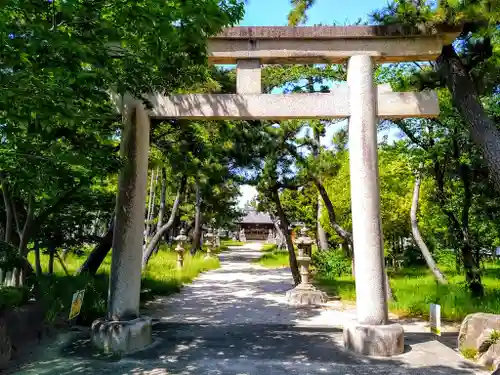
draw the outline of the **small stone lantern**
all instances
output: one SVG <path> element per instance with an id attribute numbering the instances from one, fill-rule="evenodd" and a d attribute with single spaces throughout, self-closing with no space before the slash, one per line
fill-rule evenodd
<path id="1" fill-rule="evenodd" d="M 294 241 L 298 249 L 298 253 L 297 260 L 301 277 L 301 283 L 286 293 L 287 302 L 291 305 L 298 306 L 314 306 L 324 304 L 327 300 L 326 294 L 323 292 L 318 290 L 311 284 L 311 280 L 309 266 L 311 262 L 311 258 L 312 246 L 314 242 L 307 234 L 307 230 L 304 226 L 300 232 L 300 236 Z"/>
<path id="2" fill-rule="evenodd" d="M 214 236 L 214 247 L 216 248 L 220 248 L 221 245 L 220 240 L 220 230 L 216 230 Z"/>
<path id="3" fill-rule="evenodd" d="M 213 233 L 213 229 L 210 227 L 204 237 L 206 241 L 207 247 L 207 253 L 205 258 L 211 258 L 212 256 L 212 250 L 214 249 L 215 241 L 215 236 Z"/>
<path id="4" fill-rule="evenodd" d="M 177 253 L 177 267 L 178 269 L 182 269 L 183 265 L 184 255 L 185 248 L 184 250 L 183 244 L 187 241 L 188 238 L 185 234 L 185 230 L 181 229 L 179 235 L 174 238 L 176 239 L 174 239 L 177 243 L 175 250 Z"/>

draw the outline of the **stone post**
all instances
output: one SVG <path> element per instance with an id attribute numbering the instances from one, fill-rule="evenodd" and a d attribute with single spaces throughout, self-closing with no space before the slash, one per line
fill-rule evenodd
<path id="1" fill-rule="evenodd" d="M 246 236 L 244 228 L 243 227 L 240 231 L 239 236 L 239 240 L 244 243 L 246 242 Z"/>
<path id="2" fill-rule="evenodd" d="M 213 229 L 210 227 L 204 237 L 205 237 L 207 248 L 207 253 L 205 257 L 207 259 L 212 257 L 212 252 L 214 245 L 215 240 L 215 236 L 213 233 Z"/>
<path id="3" fill-rule="evenodd" d="M 141 279 L 141 267 L 147 181 L 150 124 L 148 115 L 142 103 L 134 100 L 129 100 L 124 107 L 124 126 L 121 142 L 121 153 L 124 163 L 119 178 L 119 189 L 116 202 L 116 211 L 113 239 L 113 247 L 108 302 L 108 318 L 94 321 L 91 331 L 91 336 L 93 344 L 106 352 L 117 354 L 128 354 L 145 348 L 152 343 L 151 320 L 146 317 L 139 317 L 139 310 Z"/>
<path id="4" fill-rule="evenodd" d="M 385 280 L 383 245 L 380 211 L 380 200 L 377 143 L 377 91 L 373 81 L 374 64 L 371 57 L 366 55 L 357 55 L 350 58 L 348 69 L 348 79 L 350 102 L 349 139 L 352 222 L 354 247 L 357 323 L 344 327 L 344 339 L 346 347 L 359 353 L 368 355 L 385 356 L 400 354 L 404 351 L 403 328 L 399 325 L 387 325 L 388 319 L 387 294 Z"/>
<path id="5" fill-rule="evenodd" d="M 179 235 L 174 238 L 177 243 L 175 250 L 177 253 L 177 268 L 182 270 L 183 266 L 184 254 L 185 249 L 184 249 L 183 245 L 187 239 L 187 237 L 185 234 L 185 230 L 181 229 Z"/>
<path id="6" fill-rule="evenodd" d="M 274 234 L 273 233 L 272 229 L 269 229 L 268 233 L 267 242 L 267 243 L 274 244 L 275 242 Z"/>
<path id="7" fill-rule="evenodd" d="M 302 227 L 300 237 L 295 240 L 295 244 L 297 245 L 298 251 L 297 261 L 300 269 L 301 279 L 301 283 L 297 286 L 286 293 L 287 302 L 291 305 L 298 306 L 314 306 L 324 304 L 327 300 L 326 294 L 318 290 L 311 284 L 311 280 L 309 267 L 311 260 L 311 253 L 314 240 L 307 235 L 307 229 Z"/>

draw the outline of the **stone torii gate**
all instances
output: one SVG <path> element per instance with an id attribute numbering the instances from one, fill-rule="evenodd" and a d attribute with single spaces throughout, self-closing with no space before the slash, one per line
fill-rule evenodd
<path id="1" fill-rule="evenodd" d="M 378 118 L 434 117 L 439 114 L 437 95 L 433 92 L 393 92 L 385 87 L 374 86 L 373 74 L 376 63 L 434 60 L 439 55 L 443 45 L 451 42 L 459 33 L 455 30 L 437 28 L 404 32 L 397 26 L 350 26 L 344 27 L 237 27 L 226 29 L 219 35 L 208 39 L 208 61 L 213 64 L 237 64 L 237 94 L 195 94 L 168 96 L 153 93 L 148 97 L 153 109 L 147 110 L 142 102 L 129 97 L 115 98 L 124 120 L 122 147 L 125 164 L 120 176 L 116 215 L 110 284 L 108 316 L 92 325 L 92 340 L 95 345 L 109 352 L 128 353 L 145 348 L 151 344 L 151 319 L 139 316 L 139 302 L 141 275 L 142 236 L 144 223 L 148 160 L 150 118 L 163 119 L 267 119 L 271 120 L 349 118 L 349 141 L 353 239 L 354 243 L 357 308 L 357 322 L 344 328 L 345 347 L 362 354 L 384 356 L 401 354 L 404 349 L 404 333 L 401 324 L 389 324 L 383 252 L 383 242 L 380 213 L 380 201 L 376 127 Z M 324 64 L 341 63 L 348 62 L 348 83 L 335 88 L 329 93 L 317 93 L 282 95 L 261 93 L 261 65 L 266 64 Z"/>

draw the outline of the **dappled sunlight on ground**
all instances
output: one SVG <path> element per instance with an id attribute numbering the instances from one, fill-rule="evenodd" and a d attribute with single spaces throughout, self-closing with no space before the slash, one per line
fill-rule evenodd
<path id="1" fill-rule="evenodd" d="M 221 254 L 221 268 L 203 274 L 190 285 L 185 286 L 180 294 L 158 299 L 148 304 L 145 312 L 155 318 L 153 345 L 148 349 L 121 359 L 100 355 L 91 348 L 87 332 L 60 336 L 58 342 L 50 343 L 28 361 L 17 374 L 57 375 L 62 374 L 233 375 L 305 375 L 336 374 L 340 375 L 395 374 L 466 375 L 483 374 L 476 366 L 460 358 L 451 348 L 453 340 L 447 346 L 435 340 L 426 330 L 425 326 L 408 321 L 406 338 L 407 348 L 405 354 L 390 359 L 364 358 L 345 351 L 342 344 L 342 325 L 356 317 L 353 307 L 342 308 L 337 300 L 319 308 L 292 308 L 285 304 L 285 292 L 294 286 L 289 269 L 267 269 L 250 261 L 260 256 L 259 245 L 250 244 Z"/>

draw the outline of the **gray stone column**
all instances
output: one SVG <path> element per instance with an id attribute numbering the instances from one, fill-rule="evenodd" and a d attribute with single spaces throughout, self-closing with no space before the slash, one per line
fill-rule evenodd
<path id="1" fill-rule="evenodd" d="M 346 347 L 363 354 L 387 356 L 401 353 L 404 345 L 402 328 L 398 325 L 387 326 L 388 318 L 387 296 L 385 278 L 382 231 L 380 213 L 380 195 L 377 148 L 377 90 L 373 81 L 374 64 L 370 56 L 359 55 L 351 57 L 348 67 L 348 77 L 350 104 L 349 137 L 350 169 L 352 220 L 355 263 L 355 272 L 357 324 L 353 326 L 346 326 L 344 333 Z"/>
<path id="2" fill-rule="evenodd" d="M 348 69 L 348 81 L 350 92 L 350 104 L 349 137 L 351 198 L 353 236 L 355 260 L 355 268 L 358 320 L 361 324 L 383 324 L 387 323 L 388 316 L 386 294 L 384 279 L 384 270 L 382 236 L 380 213 L 380 199 L 377 146 L 377 91 L 373 81 L 374 64 L 369 56 L 352 56 L 349 62 Z"/>
<path id="3" fill-rule="evenodd" d="M 121 142 L 121 153 L 124 163 L 119 178 L 119 188 L 116 204 L 112 259 L 108 300 L 108 319 L 98 320 L 92 326 L 92 342 L 98 347 L 108 352 L 126 354 L 142 349 L 151 343 L 151 319 L 139 317 L 139 305 L 140 299 L 142 255 L 147 179 L 150 123 L 148 115 L 142 103 L 130 99 L 124 108 L 124 126 Z"/>
<path id="4" fill-rule="evenodd" d="M 238 60 L 237 62 L 236 79 L 237 93 L 242 94 L 259 94 L 262 92 L 261 73 L 261 65 L 260 60 L 256 59 L 247 59 L 243 60 Z"/>

